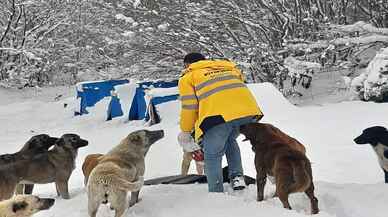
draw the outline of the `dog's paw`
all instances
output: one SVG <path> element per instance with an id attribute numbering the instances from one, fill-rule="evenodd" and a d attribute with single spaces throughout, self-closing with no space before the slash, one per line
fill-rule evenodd
<path id="1" fill-rule="evenodd" d="M 137 202 L 130 201 L 132 202 L 129 203 L 129 207 L 130 207 L 134 206 Z"/>
<path id="2" fill-rule="evenodd" d="M 70 197 L 69 194 L 64 194 L 63 193 L 62 198 L 67 200 L 71 198 Z"/>
<path id="3" fill-rule="evenodd" d="M 134 206 L 135 204 L 140 202 L 141 200 L 141 198 L 140 198 L 135 201 L 130 200 L 132 201 L 130 201 L 129 206 L 130 207 Z"/>
<path id="4" fill-rule="evenodd" d="M 311 211 L 311 213 L 312 215 L 317 214 L 319 213 L 319 209 L 318 208 Z"/>

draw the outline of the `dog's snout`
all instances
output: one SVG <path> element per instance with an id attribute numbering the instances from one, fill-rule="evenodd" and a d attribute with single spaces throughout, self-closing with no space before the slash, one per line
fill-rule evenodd
<path id="1" fill-rule="evenodd" d="M 88 146 L 88 142 L 89 143 L 87 140 L 81 139 L 80 139 L 77 144 L 78 149 L 79 148 L 83 147 Z"/>
<path id="2" fill-rule="evenodd" d="M 150 136 L 155 138 L 156 139 L 160 139 L 164 137 L 164 130 L 158 130 L 154 131 L 151 131 Z"/>
<path id="3" fill-rule="evenodd" d="M 363 141 L 364 140 L 362 136 L 363 135 L 356 137 L 353 141 L 357 144 L 364 144 L 367 142 Z"/>

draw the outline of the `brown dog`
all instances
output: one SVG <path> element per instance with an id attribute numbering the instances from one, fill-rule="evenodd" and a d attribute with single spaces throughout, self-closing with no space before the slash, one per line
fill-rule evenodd
<path id="1" fill-rule="evenodd" d="M 261 202 L 264 198 L 264 187 L 266 183 L 266 179 L 267 175 L 275 177 L 276 183 L 276 191 L 275 196 L 278 196 L 285 208 L 291 209 L 288 199 L 288 194 L 296 192 L 305 192 L 309 198 L 311 203 L 311 210 L 312 214 L 317 214 L 319 211 L 317 198 L 314 195 L 314 189 L 311 165 L 309 160 L 305 155 L 305 149 L 303 145 L 295 139 L 287 135 L 275 127 L 269 124 L 255 123 L 251 123 L 240 127 L 240 132 L 246 136 L 246 140 L 250 140 L 254 152 L 256 153 L 255 158 L 255 165 L 257 173 L 257 200 Z"/>
<path id="2" fill-rule="evenodd" d="M 89 142 L 74 134 L 64 134 L 57 141 L 54 148 L 44 153 L 36 154 L 38 155 L 25 154 L 19 159 L 13 163 L 0 167 L 0 200 L 11 198 L 18 183 L 23 184 L 43 184 L 55 182 L 58 195 L 65 199 L 69 199 L 70 198 L 68 190 L 68 181 L 75 167 L 75 162 L 78 151 L 79 148 L 87 146 Z"/>
<path id="3" fill-rule="evenodd" d="M 84 175 L 84 183 L 86 187 L 88 182 L 89 176 L 91 172 L 97 165 L 102 158 L 103 154 L 91 154 L 87 156 L 86 157 L 82 166 L 82 170 Z"/>
<path id="4" fill-rule="evenodd" d="M 0 167 L 3 166 L 14 163 L 21 159 L 25 159 L 27 157 L 32 157 L 38 154 L 47 152 L 49 148 L 53 146 L 58 139 L 59 138 L 53 137 L 48 136 L 50 135 L 44 134 L 40 134 L 31 137 L 18 152 L 12 154 L 8 154 L 0 155 Z M 34 185 L 33 184 L 29 184 L 23 185 L 21 184 L 17 186 L 16 192 L 19 194 L 31 194 L 33 190 Z"/>

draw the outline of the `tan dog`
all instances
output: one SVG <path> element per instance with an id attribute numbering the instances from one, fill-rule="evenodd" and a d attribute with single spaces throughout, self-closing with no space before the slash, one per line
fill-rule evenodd
<path id="1" fill-rule="evenodd" d="M 102 158 L 103 154 L 91 154 L 87 156 L 86 157 L 82 166 L 82 170 L 84 175 L 84 183 L 86 187 L 91 172 L 97 165 Z"/>
<path id="2" fill-rule="evenodd" d="M 319 211 L 317 198 L 314 195 L 314 188 L 311 165 L 309 160 L 305 155 L 305 147 L 295 139 L 288 136 L 277 128 L 269 124 L 255 123 L 251 123 L 240 127 L 240 132 L 245 135 L 247 140 L 250 140 L 253 149 L 256 154 L 255 157 L 255 165 L 257 173 L 257 200 L 261 202 L 264 198 L 264 190 L 267 175 L 274 176 L 276 183 L 276 191 L 275 195 L 278 196 L 285 208 L 291 209 L 288 199 L 289 193 L 300 192 L 305 192 L 309 198 L 311 203 L 311 210 L 312 214 L 317 214 Z"/>
<path id="3" fill-rule="evenodd" d="M 0 217 L 28 217 L 42 210 L 46 210 L 50 208 L 54 203 L 55 201 L 54 199 L 46 198 L 40 198 L 36 196 L 30 195 L 16 195 L 10 199 L 2 201 L 0 201 Z"/>
<path id="4" fill-rule="evenodd" d="M 88 212 L 91 217 L 95 217 L 100 204 L 105 204 L 110 203 L 111 209 L 115 210 L 115 217 L 121 217 L 124 213 L 128 206 L 131 206 L 138 202 L 138 198 L 139 192 L 144 182 L 143 177 L 145 170 L 145 164 L 144 157 L 152 144 L 162 138 L 163 138 L 164 134 L 163 130 L 156 131 L 140 130 L 131 133 L 121 141 L 119 145 L 114 148 L 102 157 L 96 167 L 91 171 L 88 182 Z M 128 205 L 127 201 L 127 192 L 131 192 L 131 199 Z"/>

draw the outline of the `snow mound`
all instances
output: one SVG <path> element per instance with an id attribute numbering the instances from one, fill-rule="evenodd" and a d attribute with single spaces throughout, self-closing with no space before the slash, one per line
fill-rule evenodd
<path id="1" fill-rule="evenodd" d="M 249 84 L 248 87 L 253 93 L 256 98 L 258 104 L 263 113 L 265 118 L 269 116 L 273 117 L 273 114 L 280 115 L 288 116 L 296 110 L 296 107 L 290 103 L 274 85 L 270 83 L 263 83 L 259 84 Z"/>
<path id="2" fill-rule="evenodd" d="M 337 28 L 343 31 L 348 32 L 355 32 L 357 31 L 362 32 L 375 33 L 384 34 L 388 34 L 388 28 L 378 28 L 369 23 L 367 23 L 363 21 L 359 21 L 355 23 L 350 25 L 344 25 L 334 26 Z"/>
<path id="3" fill-rule="evenodd" d="M 292 57 L 287 57 L 284 61 L 285 66 L 288 68 L 291 73 L 296 73 L 300 74 L 305 72 L 308 69 L 317 69 L 321 68 L 321 65 L 319 63 L 303 61 L 297 60 L 296 58 Z"/>
<path id="4" fill-rule="evenodd" d="M 177 95 L 178 93 L 178 87 L 171 87 L 169 88 L 155 88 L 151 89 L 146 92 L 149 96 L 156 97 L 160 97 L 173 95 Z"/>
<path id="5" fill-rule="evenodd" d="M 353 79 L 352 86 L 357 87 L 362 87 L 360 88 L 354 88 L 354 91 L 358 93 L 363 99 L 367 100 L 382 101 L 384 100 L 384 96 L 388 96 L 388 48 L 384 48 L 380 50 L 369 64 L 366 70 L 365 74 L 361 74 L 361 75 Z M 362 85 L 359 84 L 362 83 Z"/>
<path id="6" fill-rule="evenodd" d="M 135 83 L 127 83 L 129 84 L 118 85 L 114 87 L 115 91 L 116 92 L 118 97 L 120 100 L 121 107 L 124 115 L 124 117 L 120 117 L 124 120 L 128 120 L 129 118 L 129 113 L 133 99 L 136 93 L 137 84 Z"/>
<path id="7" fill-rule="evenodd" d="M 387 82 L 388 76 L 388 46 L 387 48 L 381 49 L 381 51 L 377 53 L 375 57 L 369 64 L 366 70 L 368 75 L 367 81 L 371 83 L 382 83 Z"/>

